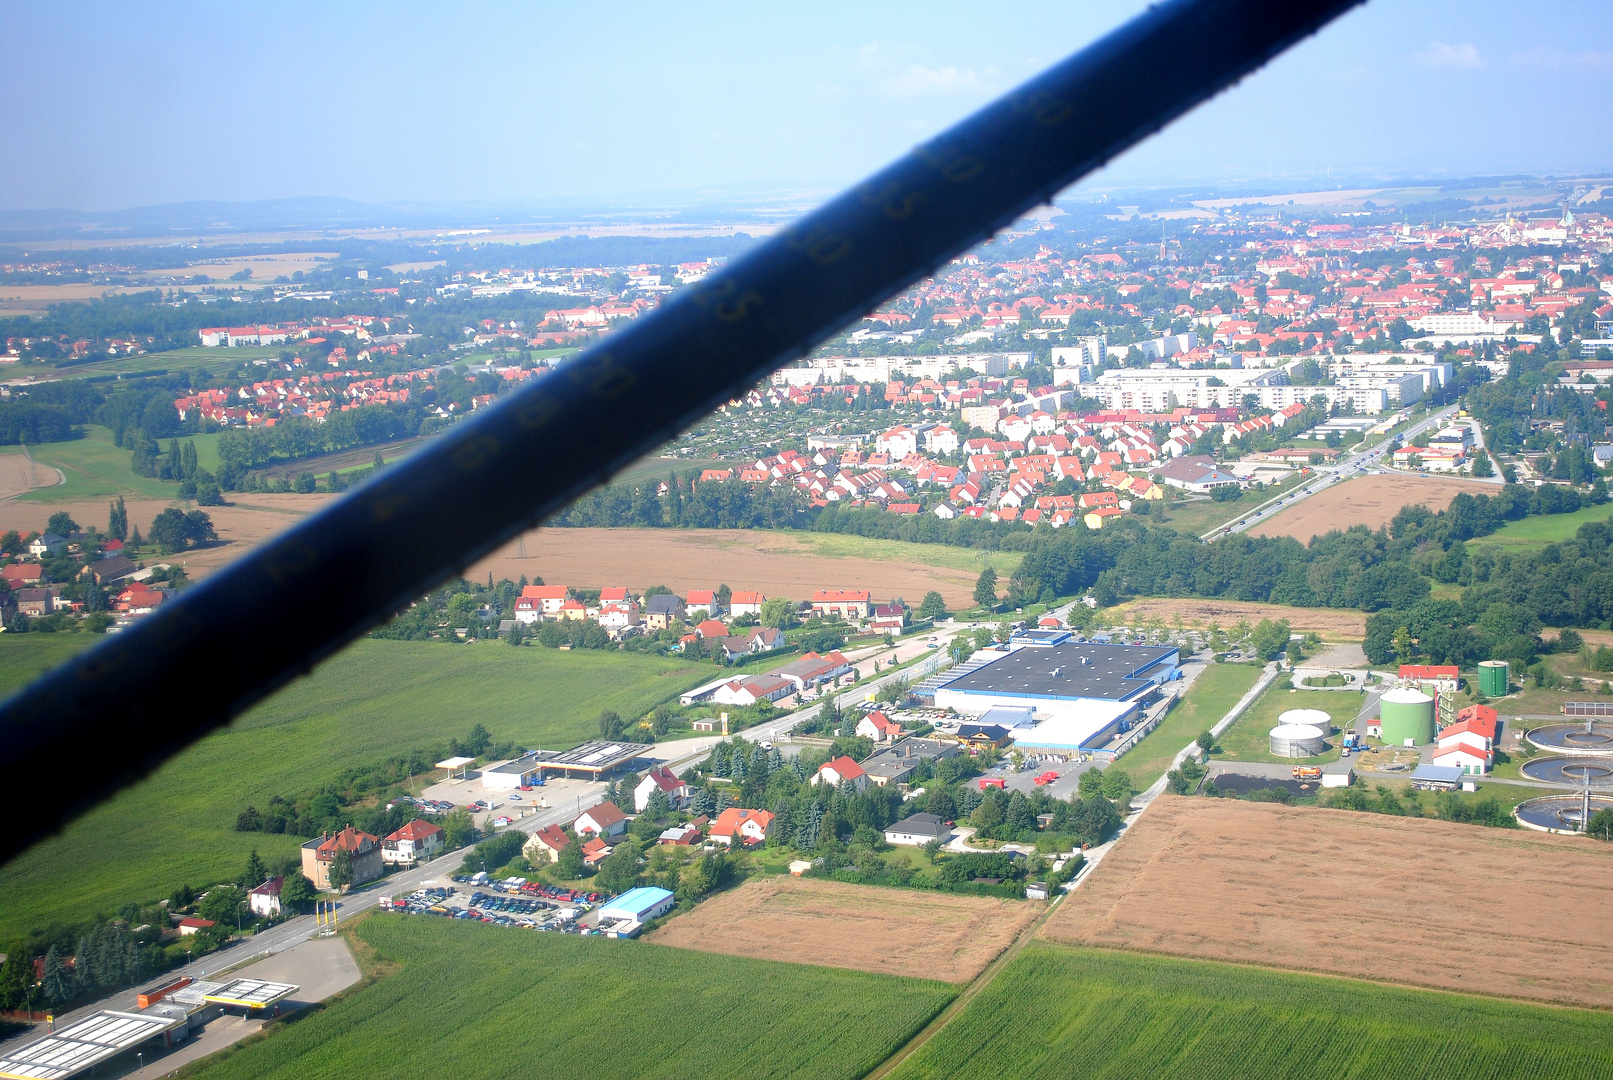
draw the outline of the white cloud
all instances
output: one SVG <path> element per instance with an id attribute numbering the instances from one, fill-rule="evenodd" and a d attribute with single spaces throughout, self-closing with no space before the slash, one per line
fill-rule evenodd
<path id="1" fill-rule="evenodd" d="M 1511 61 L 1518 66 L 1556 70 L 1575 68 L 1613 68 L 1613 52 L 1590 50 L 1571 52 L 1558 47 L 1536 46 L 1528 50 L 1511 53 Z"/>
<path id="2" fill-rule="evenodd" d="M 1434 40 L 1426 51 L 1415 54 L 1415 59 L 1425 66 L 1435 68 L 1474 70 L 1485 67 L 1488 61 L 1474 44 L 1468 43 L 1453 45 Z"/>
<path id="3" fill-rule="evenodd" d="M 961 69 L 951 66 L 936 69 L 914 63 L 902 72 L 885 78 L 880 84 L 880 91 L 888 96 L 903 97 L 978 91 L 984 87 L 980 74 L 971 69 Z"/>

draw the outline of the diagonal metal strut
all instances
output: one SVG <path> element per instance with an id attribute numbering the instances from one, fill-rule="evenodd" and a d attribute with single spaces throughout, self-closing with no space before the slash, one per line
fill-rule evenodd
<path id="1" fill-rule="evenodd" d="M 0 837 L 0 861 L 54 832 L 459 571 L 557 510 L 833 333 L 1349 9 L 1361 0 L 1172 0 L 1155 7 L 933 139 L 629 327 L 617 331 L 557 371 L 451 429 L 412 456 L 184 594 L 152 616 L 42 677 L 0 705 L 0 772 L 18 810 Z M 94 766 L 65 800 L 57 776 L 67 761 Z M 614 446 L 601 443 L 601 430 L 632 432 Z"/>

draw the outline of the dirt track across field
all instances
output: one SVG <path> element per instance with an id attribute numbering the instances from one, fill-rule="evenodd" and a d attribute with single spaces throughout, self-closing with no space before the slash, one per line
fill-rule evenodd
<path id="1" fill-rule="evenodd" d="M 1613 1005 L 1613 846 L 1585 839 L 1419 819 L 1198 797 L 1163 796 L 1154 803 L 1086 881 L 1052 915 L 1040 932 L 1052 941 L 1161 952 L 1479 993 L 1607 1008 Z"/>
<path id="2" fill-rule="evenodd" d="M 1105 616 L 1109 622 L 1136 626 L 1155 616 L 1171 626 L 1179 614 L 1185 624 L 1206 627 L 1213 623 L 1228 631 L 1240 620 L 1256 623 L 1263 619 L 1287 619 L 1295 632 L 1313 631 L 1325 638 L 1346 638 L 1358 640 L 1364 636 L 1365 614 L 1357 610 L 1304 608 L 1248 602 L 1188 599 L 1143 599 L 1128 603 Z"/>
<path id="3" fill-rule="evenodd" d="M 1313 536 L 1362 523 L 1375 530 L 1390 521 L 1403 506 L 1420 503 L 1435 512 L 1445 509 L 1458 492 L 1491 495 L 1500 490 L 1494 486 L 1464 479 L 1407 475 L 1377 475 L 1357 478 L 1337 484 L 1250 528 L 1248 533 L 1259 536 L 1291 536 L 1307 544 Z"/>
<path id="4" fill-rule="evenodd" d="M 964 983 L 969 982 L 1045 910 L 1042 904 L 780 876 L 754 880 L 698 905 L 693 911 L 676 917 L 645 939 L 659 944 L 737 956 L 838 967 Z"/>
<path id="5" fill-rule="evenodd" d="M 8 499 L 35 489 L 57 485 L 62 482 L 62 474 L 54 467 L 38 463 L 25 453 L 0 454 L 0 499 Z"/>

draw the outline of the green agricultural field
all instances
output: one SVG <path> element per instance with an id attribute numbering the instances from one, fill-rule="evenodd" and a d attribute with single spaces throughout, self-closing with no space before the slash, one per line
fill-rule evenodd
<path id="1" fill-rule="evenodd" d="M 1216 724 L 1258 680 L 1263 669 L 1259 664 L 1210 664 L 1197 678 L 1186 696 L 1171 712 L 1164 722 L 1121 759 L 1120 766 L 1139 788 L 1145 789 L 1168 769 L 1174 756 L 1201 733 Z"/>
<path id="2" fill-rule="evenodd" d="M 812 549 L 812 554 L 835 558 L 851 558 L 906 562 L 968 570 L 979 574 L 988 564 L 994 568 L 1003 582 L 1016 570 L 1024 553 L 979 550 L 942 544 L 920 543 L 871 538 L 848 534 L 787 530 L 773 530 L 778 536 L 788 536 Z"/>
<path id="3" fill-rule="evenodd" d="M 30 448 L 30 452 L 39 463 L 61 469 L 67 478 L 65 484 L 40 489 L 22 496 L 24 500 L 48 503 L 112 497 L 120 495 L 160 499 L 177 499 L 178 484 L 136 475 L 131 468 L 132 451 L 115 446 L 110 429 L 99 425 L 87 425 L 84 439 L 42 444 Z M 217 468 L 216 436 L 191 436 L 196 439 L 199 461 L 205 468 Z"/>
<path id="4" fill-rule="evenodd" d="M 237 872 L 249 849 L 279 856 L 296 850 L 298 838 L 232 831 L 236 814 L 248 804 L 263 806 L 271 795 L 303 793 L 348 767 L 381 762 L 402 751 L 439 745 L 481 723 L 497 738 L 551 748 L 573 745 L 598 733 L 594 723 L 602 708 L 635 718 L 709 677 L 711 671 L 679 660 L 622 653 L 512 648 L 498 641 L 465 646 L 366 639 L 360 641 L 219 732 L 179 755 L 146 781 L 110 800 L 54 839 L 41 843 L 0 869 L 0 937 L 54 921 L 70 922 L 115 909 L 128 900 L 150 901 L 167 895 L 182 882 L 201 886 Z M 0 692 L 9 690 L 91 640 L 88 635 L 0 635 Z M 192 684 L 173 687 L 175 695 L 210 692 L 205 671 Z M 94 784 L 92 776 L 70 781 Z"/>
<path id="5" fill-rule="evenodd" d="M 161 371 L 176 374 L 206 367 L 214 373 L 235 369 L 253 359 L 274 359 L 289 346 L 267 347 L 242 346 L 234 348 L 196 346 L 135 356 L 116 357 L 96 362 L 69 366 L 58 370 L 58 378 L 80 378 L 118 374 L 135 375 Z"/>
<path id="6" fill-rule="evenodd" d="M 1582 525 L 1594 522 L 1604 522 L 1613 517 L 1613 501 L 1597 506 L 1591 506 L 1571 513 L 1533 516 L 1510 522 L 1490 535 L 1470 541 L 1475 544 L 1491 545 L 1510 552 L 1520 552 L 1542 548 L 1550 543 L 1564 541 L 1573 537 Z"/>
<path id="7" fill-rule="evenodd" d="M 1218 502 L 1207 498 L 1165 503 L 1164 523 L 1182 534 L 1198 536 L 1229 521 L 1299 484 L 1301 477 L 1295 476 L 1279 485 L 1271 485 L 1261 491 L 1245 490 L 1236 501 Z M 1155 502 L 1156 514 L 1160 504 Z"/>
<path id="8" fill-rule="evenodd" d="M 743 959 L 627 941 L 514 931 L 441 919 L 387 915 L 367 918 L 354 933 L 395 970 L 315 1014 L 213 1060 L 193 1075 L 206 1080 L 344 1080 L 543 1075 L 608 1080 L 707 1078 L 855 1080 L 884 1060 L 946 1006 L 958 988 L 943 983 L 828 968 Z"/>
<path id="9" fill-rule="evenodd" d="M 1285 760 L 1272 757 L 1269 751 L 1269 731 L 1278 723 L 1279 714 L 1292 709 L 1317 709 L 1328 713 L 1339 731 L 1348 730 L 1364 705 L 1364 694 L 1351 690 L 1288 690 L 1280 678 L 1238 719 L 1218 741 L 1219 749 L 1215 756 L 1218 760 L 1257 762 Z M 1329 739 L 1330 748 L 1323 755 L 1302 759 L 1294 759 L 1295 763 L 1319 764 L 1340 759 L 1341 735 L 1332 735 Z"/>
<path id="10" fill-rule="evenodd" d="M 1314 1077 L 1416 1077 L 1420 1080 L 1511 1080 L 1585 1080 L 1613 1076 L 1613 1015 L 1189 960 L 1035 944 L 1030 946 L 952 1020 L 892 1073 L 894 1080 L 1100 1077 L 1123 1078 L 1174 1077 L 1183 1080 L 1284 1080 Z"/>

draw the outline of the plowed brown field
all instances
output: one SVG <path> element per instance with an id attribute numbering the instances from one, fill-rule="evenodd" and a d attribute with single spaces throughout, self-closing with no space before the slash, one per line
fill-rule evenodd
<path id="1" fill-rule="evenodd" d="M 559 529 L 534 530 L 465 571 L 472 580 L 540 577 L 550 583 L 590 589 L 617 584 L 640 590 L 662 583 L 681 593 L 726 582 L 733 588 L 802 600 L 818 589 L 868 589 L 878 601 L 901 596 L 915 606 L 929 590 L 939 591 L 950 606 L 969 607 L 979 571 L 889 558 L 826 556 L 793 535 L 760 530 Z M 208 575 L 337 497 L 329 494 L 234 494 L 232 506 L 203 508 L 215 525 L 221 544 L 173 556 L 195 580 Z M 0 500 L 0 530 L 41 531 L 50 515 L 65 510 L 80 524 L 106 527 L 108 502 L 100 499 L 77 502 L 36 503 Z M 169 505 L 184 508 L 189 504 L 132 498 L 126 502 L 130 523 L 145 533 L 154 517 Z M 41 478 L 54 481 L 54 470 L 39 465 Z M 13 455 L 0 456 L 0 484 L 5 481 L 4 465 Z"/>
<path id="2" fill-rule="evenodd" d="M 1084 883 L 1053 914 L 1040 932 L 1053 941 L 1161 952 L 1489 994 L 1602 1007 L 1613 1007 L 1613 846 L 1577 838 L 1418 819 L 1200 797 L 1163 796 L 1150 807 Z"/>
<path id="3" fill-rule="evenodd" d="M 847 968 L 964 983 L 973 979 L 1045 910 L 1042 904 L 984 897 L 961 896 L 782 876 L 755 880 L 698 905 L 692 912 L 676 917 L 645 939 L 659 944 L 729 955 Z"/>
<path id="4" fill-rule="evenodd" d="M 793 536 L 762 530 L 691 530 L 560 528 L 533 531 L 474 566 L 466 576 L 483 581 L 490 570 L 495 579 L 541 576 L 546 582 L 587 588 L 621 584 L 637 590 L 662 583 L 681 594 L 693 588 L 711 588 L 724 581 L 734 588 L 802 600 L 818 589 L 867 589 L 879 600 L 902 596 L 915 606 L 928 590 L 939 591 L 950 606 L 969 607 L 979 571 L 909 561 L 825 556 Z"/>
<path id="5" fill-rule="evenodd" d="M 1359 524 L 1375 529 L 1388 523 L 1403 506 L 1420 503 L 1435 511 L 1444 510 L 1458 493 L 1493 494 L 1500 490 L 1496 486 L 1471 480 L 1400 475 L 1377 475 L 1357 478 L 1337 484 L 1246 530 L 1252 535 L 1267 536 L 1287 535 L 1307 543 L 1313 536 Z"/>
<path id="6" fill-rule="evenodd" d="M 1207 627 L 1212 623 L 1229 630 L 1242 619 L 1255 624 L 1263 619 L 1288 619 L 1294 632 L 1313 631 L 1325 638 L 1346 638 L 1359 640 L 1364 634 L 1365 614 L 1352 609 L 1321 609 L 1236 601 L 1185 599 L 1143 599 L 1127 603 L 1108 615 L 1107 622 L 1134 626 L 1156 616 L 1173 625 L 1178 614 L 1186 624 Z"/>

